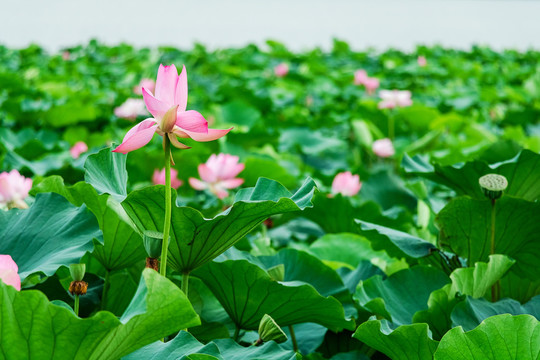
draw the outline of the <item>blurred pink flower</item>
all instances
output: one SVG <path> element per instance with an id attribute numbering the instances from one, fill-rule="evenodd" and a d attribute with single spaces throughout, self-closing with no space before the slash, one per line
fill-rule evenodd
<path id="1" fill-rule="evenodd" d="M 75 159 L 79 158 L 80 155 L 85 152 L 88 151 L 88 147 L 85 142 L 81 141 L 80 141 L 76 143 L 70 148 L 70 152 L 73 158 Z"/>
<path id="2" fill-rule="evenodd" d="M 158 185 L 165 185 L 166 182 L 165 169 L 160 170 L 156 169 L 153 174 L 152 179 L 153 184 Z M 171 168 L 171 186 L 176 189 L 180 187 L 182 185 L 182 181 L 177 178 L 178 174 L 178 173 L 177 169 Z"/>
<path id="3" fill-rule="evenodd" d="M 354 175 L 349 171 L 343 172 L 337 174 L 334 179 L 332 183 L 332 194 L 336 194 L 340 193 L 344 196 L 354 196 L 360 191 L 362 184 L 359 179 L 359 175 Z"/>
<path id="4" fill-rule="evenodd" d="M 362 69 L 355 71 L 354 76 L 354 84 L 357 85 L 362 85 L 364 84 L 366 79 L 368 79 L 368 76 L 366 71 Z"/>
<path id="5" fill-rule="evenodd" d="M 142 95 L 142 89 L 145 88 L 150 92 L 153 93 L 155 90 L 155 81 L 151 79 L 146 78 L 142 78 L 138 85 L 137 85 L 133 88 L 133 92 L 138 95 Z"/>
<path id="6" fill-rule="evenodd" d="M 128 98 L 123 104 L 118 107 L 114 108 L 114 113 L 117 117 L 125 119 L 134 120 L 139 116 L 146 116 L 148 113 L 144 102 L 142 99 L 138 99 Z"/>
<path id="7" fill-rule="evenodd" d="M 391 109 L 397 107 L 406 107 L 412 105 L 411 92 L 407 90 L 403 91 L 397 90 L 380 90 L 379 95 L 382 100 L 378 105 L 378 109 L 389 108 Z"/>
<path id="8" fill-rule="evenodd" d="M 372 145 L 372 149 L 373 151 L 378 157 L 385 158 L 393 156 L 395 152 L 392 141 L 388 138 L 383 138 L 385 139 L 380 139 L 375 141 Z"/>
<path id="9" fill-rule="evenodd" d="M 369 77 L 365 79 L 364 84 L 365 87 L 368 94 L 371 95 L 372 95 L 379 86 L 380 84 L 379 80 L 377 78 L 373 78 Z"/>
<path id="10" fill-rule="evenodd" d="M 6 284 L 12 286 L 19 291 L 21 290 L 21 280 L 18 274 L 18 267 L 10 255 L 0 255 L 0 279 Z"/>
<path id="11" fill-rule="evenodd" d="M 70 60 L 70 53 L 69 51 L 66 51 L 62 52 L 62 58 L 65 62 L 66 61 Z"/>
<path id="12" fill-rule="evenodd" d="M 427 65 L 427 61 L 425 57 L 423 56 L 418 56 L 417 61 L 417 62 L 420 67 L 425 67 Z"/>
<path id="13" fill-rule="evenodd" d="M 240 186 L 244 181 L 244 179 L 235 177 L 244 169 L 245 165 L 241 163 L 238 163 L 240 157 L 221 153 L 218 155 L 212 154 L 205 164 L 200 164 L 198 168 L 199 175 L 202 181 L 194 178 L 189 178 L 189 182 L 192 187 L 197 190 L 203 190 L 208 189 L 220 199 L 222 199 L 229 195 L 227 189 L 231 189 Z"/>
<path id="14" fill-rule="evenodd" d="M 287 75 L 289 71 L 289 66 L 285 63 L 281 63 L 274 67 L 274 71 L 275 75 L 279 77 L 283 77 Z"/>
<path id="15" fill-rule="evenodd" d="M 4 172 L 0 174 L 0 208 L 6 208 L 10 209 L 15 207 L 23 209 L 29 206 L 23 201 L 28 195 L 29 190 L 32 188 L 32 179 L 23 176 L 15 169 L 10 172 Z"/>
<path id="16" fill-rule="evenodd" d="M 199 112 L 192 110 L 186 111 L 188 93 L 187 72 L 184 66 L 179 76 L 175 65 L 167 66 L 160 65 L 158 72 L 154 96 L 147 88 L 142 89 L 144 101 L 148 110 L 154 117 L 145 119 L 127 132 L 122 142 L 113 152 L 127 153 L 140 148 L 148 143 L 156 133 L 161 136 L 167 135 L 173 146 L 182 149 L 191 148 L 180 142 L 177 137 L 191 139 L 202 142 L 215 140 L 227 134 L 232 129 L 209 129 L 207 121 Z"/>

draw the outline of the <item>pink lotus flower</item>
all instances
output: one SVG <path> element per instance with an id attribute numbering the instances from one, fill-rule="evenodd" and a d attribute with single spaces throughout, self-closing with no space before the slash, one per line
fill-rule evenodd
<path id="1" fill-rule="evenodd" d="M 417 61 L 417 62 L 420 67 L 425 67 L 427 65 L 427 61 L 425 57 L 423 56 L 418 56 Z"/>
<path id="2" fill-rule="evenodd" d="M 145 88 L 150 92 L 153 93 L 155 89 L 155 84 L 154 80 L 146 78 L 142 78 L 138 85 L 137 85 L 133 88 L 133 92 L 138 95 L 142 95 L 142 89 Z"/>
<path id="3" fill-rule="evenodd" d="M 32 179 L 26 178 L 17 171 L 15 169 L 10 172 L 4 172 L 0 174 L 0 207 L 9 209 L 15 207 L 23 209 L 29 206 L 23 201 L 28 195 L 29 190 L 32 188 Z"/>
<path id="4" fill-rule="evenodd" d="M 363 85 L 368 77 L 367 73 L 365 70 L 361 69 L 362 70 L 357 70 L 354 74 L 354 84 L 357 85 Z"/>
<path id="5" fill-rule="evenodd" d="M 275 75 L 279 77 L 283 77 L 287 75 L 289 71 L 289 66 L 285 63 L 281 63 L 274 67 L 274 71 Z"/>
<path id="6" fill-rule="evenodd" d="M 245 165 L 241 163 L 238 163 L 240 157 L 221 153 L 218 155 L 212 154 L 207 162 L 199 165 L 198 170 L 200 177 L 203 181 L 193 178 L 189 178 L 189 182 L 192 187 L 197 190 L 203 190 L 208 189 L 220 199 L 222 199 L 229 195 L 227 189 L 231 189 L 239 186 L 245 181 L 243 179 L 235 177 L 244 169 Z"/>
<path id="7" fill-rule="evenodd" d="M 383 138 L 385 139 L 380 139 L 373 142 L 372 149 L 373 151 L 378 157 L 385 158 L 393 156 L 395 153 L 395 149 L 394 149 L 392 141 L 388 138 Z"/>
<path id="8" fill-rule="evenodd" d="M 155 118 L 147 118 L 128 131 L 122 142 L 113 152 L 127 153 L 140 148 L 149 142 L 156 132 L 161 136 L 167 135 L 173 146 L 182 149 L 186 149 L 190 147 L 178 141 L 177 137 L 184 138 L 190 138 L 194 140 L 203 142 L 215 140 L 227 134 L 232 129 L 209 129 L 207 121 L 199 112 L 192 110 L 186 111 L 188 93 L 187 72 L 184 66 L 179 76 L 175 65 L 167 66 L 160 65 L 157 76 L 155 96 L 145 88 L 142 89 L 144 101 L 148 110 Z"/>
<path id="9" fill-rule="evenodd" d="M 158 185 L 164 185 L 166 184 L 166 180 L 165 169 L 160 170 L 156 169 L 153 174 L 152 179 L 153 184 Z M 176 189 L 180 187 L 182 185 L 182 181 L 177 178 L 178 174 L 177 170 L 173 168 L 171 168 L 171 186 Z"/>
<path id="10" fill-rule="evenodd" d="M 21 290 L 21 280 L 18 274 L 18 267 L 10 255 L 0 255 L 0 279 L 6 284 L 12 286 L 19 291 Z"/>
<path id="11" fill-rule="evenodd" d="M 344 196 L 354 196 L 360 191 L 362 184 L 359 179 L 359 175 L 353 175 L 348 171 L 346 172 L 338 173 L 335 177 L 332 183 L 332 194 L 336 194 L 340 193 Z"/>
<path id="12" fill-rule="evenodd" d="M 146 116 L 148 113 L 144 101 L 139 99 L 128 98 L 123 104 L 118 107 L 114 108 L 114 113 L 117 117 L 125 119 L 134 120 L 139 116 Z"/>
<path id="13" fill-rule="evenodd" d="M 75 159 L 79 158 L 80 155 L 85 152 L 88 151 L 88 147 L 85 142 L 81 141 L 75 143 L 74 146 L 70 148 L 70 152 L 73 158 Z"/>
<path id="14" fill-rule="evenodd" d="M 70 53 L 69 51 L 66 51 L 62 52 L 62 58 L 65 62 L 66 61 L 70 60 Z"/>
<path id="15" fill-rule="evenodd" d="M 364 85 L 368 94 L 370 95 L 374 94 L 375 90 L 379 87 L 380 83 L 378 79 L 377 78 L 373 78 L 369 77 L 364 81 Z"/>
<path id="16" fill-rule="evenodd" d="M 407 90 L 403 91 L 397 90 L 380 90 L 379 95 L 382 100 L 378 105 L 378 109 L 389 108 L 391 109 L 397 107 L 406 107 L 412 105 L 411 92 Z"/>

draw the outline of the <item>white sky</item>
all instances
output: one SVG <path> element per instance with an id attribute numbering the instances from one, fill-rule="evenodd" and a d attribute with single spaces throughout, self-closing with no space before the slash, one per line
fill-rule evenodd
<path id="1" fill-rule="evenodd" d="M 355 50 L 362 50 L 370 46 L 382 50 L 393 47 L 409 51 L 416 44 L 441 44 L 448 47 L 468 48 L 473 44 L 490 45 L 496 49 L 511 48 L 524 50 L 530 48 L 540 49 L 540 1 L 506 0 L 334 0 L 330 1 L 314 0 L 85 0 L 0 0 L 0 44 L 15 47 L 24 47 L 34 42 L 52 51 L 71 45 L 83 44 L 93 37 L 110 44 L 126 42 L 136 46 L 170 45 L 189 49 L 196 40 L 212 48 L 241 46 L 251 43 L 261 44 L 267 39 L 274 39 L 285 43 L 293 50 L 309 49 L 318 46 L 328 49 L 334 37 L 348 41 Z"/>

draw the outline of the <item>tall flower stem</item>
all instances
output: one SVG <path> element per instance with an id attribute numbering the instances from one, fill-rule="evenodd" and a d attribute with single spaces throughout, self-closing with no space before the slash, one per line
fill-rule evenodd
<path id="1" fill-rule="evenodd" d="M 163 146 L 164 147 L 165 167 L 165 214 L 163 230 L 163 242 L 161 256 L 161 261 L 160 274 L 166 277 L 166 269 L 168 250 L 169 236 L 171 220 L 171 146 L 169 138 L 165 134 Z"/>
<path id="2" fill-rule="evenodd" d="M 75 294 L 74 307 L 74 311 L 77 316 L 79 315 L 79 295 L 77 294 Z"/>
<path id="3" fill-rule="evenodd" d="M 389 137 L 392 141 L 394 138 L 394 126 L 395 128 L 394 121 L 394 113 L 395 112 L 391 111 L 388 117 L 388 139 Z"/>
<path id="4" fill-rule="evenodd" d="M 292 325 L 290 325 L 288 326 L 291 337 L 293 348 L 294 351 L 297 352 L 298 352 L 298 346 L 294 330 Z"/>
<path id="5" fill-rule="evenodd" d="M 496 214 L 496 200 L 492 198 L 491 203 L 491 223 L 490 246 L 490 253 L 491 255 L 495 254 L 495 236 Z M 500 282 L 498 279 L 497 282 L 492 286 L 491 291 L 491 298 L 492 302 L 498 301 L 500 294 Z"/>
<path id="6" fill-rule="evenodd" d="M 182 274 L 182 280 L 181 289 L 187 297 L 188 295 L 189 274 L 189 272 L 187 272 Z"/>

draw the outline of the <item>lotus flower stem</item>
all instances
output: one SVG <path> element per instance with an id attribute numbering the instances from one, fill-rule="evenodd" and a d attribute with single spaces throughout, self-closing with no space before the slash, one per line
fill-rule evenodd
<path id="1" fill-rule="evenodd" d="M 168 248 L 168 244 L 171 220 L 171 150 L 170 141 L 168 137 L 164 135 L 164 141 L 165 171 L 165 214 L 163 230 L 163 243 L 161 255 L 161 263 L 160 274 L 166 277 L 166 271 Z"/>
<path id="2" fill-rule="evenodd" d="M 394 139 L 394 113 L 390 113 L 388 117 L 388 138 L 392 140 Z"/>
<path id="3" fill-rule="evenodd" d="M 293 325 L 290 325 L 288 326 L 291 337 L 292 344 L 293 346 L 293 350 L 296 352 L 298 352 L 298 346 L 295 334 L 293 327 Z"/>
<path id="4" fill-rule="evenodd" d="M 103 310 L 105 309 L 106 299 L 108 291 L 109 281 L 109 270 L 106 270 L 106 273 L 104 281 L 102 294 L 101 301 L 101 309 Z"/>
<path id="5" fill-rule="evenodd" d="M 491 230 L 490 253 L 491 255 L 495 254 L 495 236 L 496 214 L 496 199 L 492 199 L 491 202 L 492 207 L 491 208 Z M 500 289 L 500 284 L 499 280 L 491 287 L 491 298 L 492 302 L 496 302 L 499 298 L 500 294 L 499 295 Z"/>
<path id="6" fill-rule="evenodd" d="M 187 297 L 188 295 L 189 276 L 189 272 L 182 274 L 182 280 L 181 289 Z"/>
<path id="7" fill-rule="evenodd" d="M 79 316 L 79 295 L 77 294 L 75 294 L 74 307 L 74 311 L 77 316 Z"/>
<path id="8" fill-rule="evenodd" d="M 233 337 L 234 341 L 238 341 L 239 334 L 240 330 L 240 327 L 237 325 L 236 324 L 235 332 Z"/>

